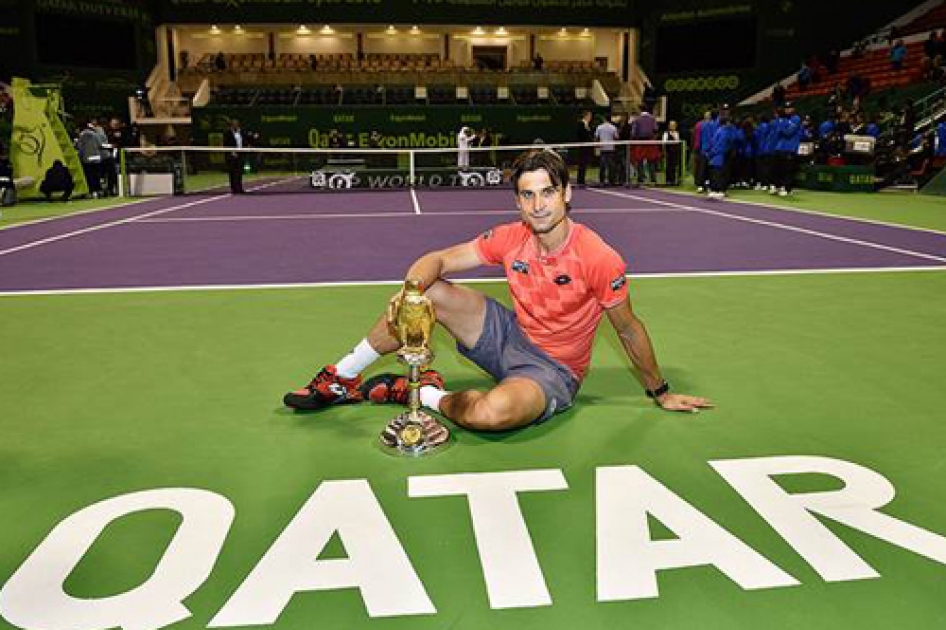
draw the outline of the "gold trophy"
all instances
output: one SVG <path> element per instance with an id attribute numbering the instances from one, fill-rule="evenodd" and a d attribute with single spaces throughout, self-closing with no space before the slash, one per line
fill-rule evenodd
<path id="1" fill-rule="evenodd" d="M 437 450 L 448 442 L 450 434 L 446 426 L 430 415 L 421 410 L 419 391 L 420 387 L 420 374 L 433 360 L 434 354 L 429 346 L 436 318 L 432 302 L 424 293 L 421 282 L 415 279 L 407 279 L 401 297 L 389 321 L 391 331 L 402 345 L 397 354 L 399 361 L 409 367 L 408 377 L 409 387 L 408 410 L 392 419 L 381 434 L 380 439 L 383 445 L 402 455 L 421 456 Z"/>

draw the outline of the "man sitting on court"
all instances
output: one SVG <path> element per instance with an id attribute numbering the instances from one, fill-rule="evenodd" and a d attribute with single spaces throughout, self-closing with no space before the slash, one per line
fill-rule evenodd
<path id="1" fill-rule="evenodd" d="M 624 260 L 593 231 L 569 218 L 571 194 L 566 164 L 556 152 L 536 148 L 520 155 L 513 165 L 512 180 L 521 221 L 498 226 L 475 239 L 422 256 L 409 269 L 405 277 L 421 281 L 436 310 L 437 321 L 457 340 L 458 351 L 499 381 L 490 391 L 446 391 L 440 374 L 430 369 L 422 374 L 420 393 L 421 403 L 467 429 L 487 431 L 507 430 L 543 421 L 570 407 L 588 370 L 597 324 L 606 313 L 650 398 L 666 410 L 693 411 L 713 406 L 707 399 L 674 393 L 662 376 L 646 328 L 633 312 L 627 291 Z M 313 410 L 335 404 L 365 401 L 407 404 L 407 377 L 385 373 L 362 382 L 361 372 L 381 356 L 398 350 L 399 343 L 389 330 L 389 318 L 396 310 L 402 291 L 390 299 L 388 314 L 379 319 L 366 338 L 336 364 L 326 366 L 306 387 L 286 394 L 283 403 L 296 409 Z M 515 308 L 511 310 L 476 290 L 451 283 L 443 277 L 484 265 L 503 265 Z"/>
<path id="2" fill-rule="evenodd" d="M 44 179 L 40 185 L 40 191 L 45 197 L 47 201 L 52 201 L 52 193 L 62 192 L 61 201 L 68 201 L 75 187 L 73 177 L 62 161 L 57 159 L 53 164 L 46 172 Z"/>

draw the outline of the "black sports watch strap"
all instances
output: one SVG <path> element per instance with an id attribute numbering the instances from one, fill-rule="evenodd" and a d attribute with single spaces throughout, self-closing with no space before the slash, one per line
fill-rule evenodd
<path id="1" fill-rule="evenodd" d="M 647 397 L 655 400 L 661 396 L 662 396 L 670 391 L 670 387 L 669 383 L 665 380 L 663 380 L 662 384 L 653 390 L 645 389 L 645 393 Z"/>

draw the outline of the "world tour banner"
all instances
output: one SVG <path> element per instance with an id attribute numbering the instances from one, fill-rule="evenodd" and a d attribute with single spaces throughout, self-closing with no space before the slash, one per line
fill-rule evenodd
<path id="1" fill-rule="evenodd" d="M 158 23 L 243 22 L 299 23 L 308 21 L 353 23 L 470 24 L 538 24 L 597 26 L 629 26 L 633 21 L 633 0 L 161 0 L 158 6 Z"/>
<path id="2" fill-rule="evenodd" d="M 327 148 L 329 131 L 336 129 L 345 134 L 353 148 L 367 148 L 369 135 L 373 130 L 382 133 L 382 148 L 456 148 L 456 136 L 461 127 L 466 126 L 476 130 L 488 127 L 496 139 L 506 145 L 533 143 L 537 138 L 549 143 L 574 142 L 580 108 L 499 106 L 473 111 L 464 106 L 400 107 L 396 108 L 366 107 L 333 108 L 319 107 L 274 108 L 206 107 L 193 110 L 193 144 L 214 146 L 222 143 L 222 134 L 232 118 L 238 119 L 244 129 L 260 134 L 260 147 L 306 147 Z"/>

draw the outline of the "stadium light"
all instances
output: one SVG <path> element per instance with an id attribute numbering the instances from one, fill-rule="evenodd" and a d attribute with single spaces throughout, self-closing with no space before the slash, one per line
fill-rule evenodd
<path id="1" fill-rule="evenodd" d="M 503 27 L 499 27 L 495 32 L 495 34 L 499 36 L 503 36 L 508 34 L 505 28 Z"/>
<path id="2" fill-rule="evenodd" d="M 565 27 L 563 27 L 559 30 L 558 35 L 564 37 L 568 35 L 568 31 L 567 30 Z"/>
<path id="3" fill-rule="evenodd" d="M 385 32 L 390 35 L 394 35 L 397 33 L 397 29 L 392 25 L 389 25 L 386 30 Z"/>
<path id="4" fill-rule="evenodd" d="M 299 26 L 297 30 L 297 34 L 304 35 L 310 34 L 311 31 L 308 29 L 306 25 L 303 24 Z"/>
<path id="5" fill-rule="evenodd" d="M 420 30 L 417 25 L 413 25 L 410 30 L 411 35 L 416 35 L 420 33 Z"/>
<path id="6" fill-rule="evenodd" d="M 242 29 L 241 25 L 235 25 L 234 30 L 235 33 L 238 34 L 243 34 L 244 32 L 243 27 Z"/>
<path id="7" fill-rule="evenodd" d="M 326 24 L 322 28 L 320 32 L 323 34 L 327 35 L 335 33 L 334 32 L 334 31 L 330 26 Z"/>
<path id="8" fill-rule="evenodd" d="M 590 36 L 590 29 L 588 28 L 584 28 L 581 32 L 580 36 L 586 37 Z"/>
<path id="9" fill-rule="evenodd" d="M 221 32 L 219 28 L 215 23 L 214 25 L 212 25 L 210 29 L 210 33 L 216 35 L 220 34 Z"/>
<path id="10" fill-rule="evenodd" d="M 484 35 L 485 33 L 484 29 L 482 27 L 478 26 L 472 32 L 473 35 Z"/>

